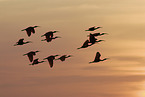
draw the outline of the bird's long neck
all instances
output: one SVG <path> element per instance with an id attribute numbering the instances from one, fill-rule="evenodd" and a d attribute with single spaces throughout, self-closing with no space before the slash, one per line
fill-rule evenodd
<path id="1" fill-rule="evenodd" d="M 40 51 L 35 51 L 36 53 Z"/>
<path id="2" fill-rule="evenodd" d="M 27 29 L 24 29 L 20 31 L 25 31 Z"/>
<path id="3" fill-rule="evenodd" d="M 29 43 L 33 43 L 30 41 L 28 41 L 23 44 Z"/>
<path id="4" fill-rule="evenodd" d="M 103 35 L 108 33 L 102 33 L 99 35 Z"/>
<path id="5" fill-rule="evenodd" d="M 78 48 L 76 49 L 82 49 L 80 48 L 82 47 Z"/>
<path id="6" fill-rule="evenodd" d="M 84 30 L 87 31 L 91 31 L 89 30 Z"/>
<path id="7" fill-rule="evenodd" d="M 46 62 L 44 61 L 40 61 L 42 62 L 38 62 L 41 63 Z"/>
<path id="8" fill-rule="evenodd" d="M 35 28 L 39 26 L 37 26 L 32 27 Z"/>
<path id="9" fill-rule="evenodd" d="M 95 42 L 101 42 L 105 40 L 99 40 Z"/>
<path id="10" fill-rule="evenodd" d="M 27 55 L 28 54 L 23 54 L 23 56 Z"/>
<path id="11" fill-rule="evenodd" d="M 105 58 L 99 61 L 104 61 L 108 59 L 109 58 Z"/>
<path id="12" fill-rule="evenodd" d="M 94 63 L 94 61 L 90 62 L 88 63 Z"/>
<path id="13" fill-rule="evenodd" d="M 67 55 L 67 58 L 72 57 L 70 54 L 68 57 Z"/>

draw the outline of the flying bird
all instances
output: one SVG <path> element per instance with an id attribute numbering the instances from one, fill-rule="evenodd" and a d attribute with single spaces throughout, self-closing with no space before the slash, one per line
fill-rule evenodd
<path id="1" fill-rule="evenodd" d="M 89 44 L 89 40 L 86 40 L 81 47 L 80 47 L 76 49 L 87 48 L 88 46 L 92 46 Z"/>
<path id="2" fill-rule="evenodd" d="M 54 37 L 47 37 L 46 35 L 46 39 L 41 40 L 41 41 L 45 41 L 50 42 L 54 39 L 58 38 L 62 38 L 58 36 Z"/>
<path id="3" fill-rule="evenodd" d="M 34 34 L 35 33 L 35 29 L 33 29 L 40 26 L 32 26 L 34 27 L 31 26 L 29 27 L 25 28 L 27 29 L 20 30 L 22 31 L 26 31 L 29 38 L 30 37 L 32 32 Z"/>
<path id="4" fill-rule="evenodd" d="M 34 65 L 45 62 L 46 61 L 38 61 L 38 58 L 36 59 L 32 62 L 33 63 L 28 65 Z"/>
<path id="5" fill-rule="evenodd" d="M 50 31 L 48 32 L 41 36 L 41 37 L 45 36 L 46 38 L 49 37 L 47 38 L 52 38 L 54 33 L 59 32 L 57 31 Z"/>
<path id="6" fill-rule="evenodd" d="M 89 43 L 95 44 L 94 43 L 96 42 L 97 38 L 96 39 L 94 35 L 90 33 L 89 38 Z"/>
<path id="7" fill-rule="evenodd" d="M 67 55 L 69 56 L 66 55 L 64 55 L 59 58 L 55 60 L 58 60 L 65 61 L 66 58 L 72 57 L 72 55 Z"/>
<path id="8" fill-rule="evenodd" d="M 109 58 L 100 59 L 101 55 L 99 52 L 97 52 L 95 57 L 94 61 L 88 63 L 94 63 L 107 60 Z"/>
<path id="9" fill-rule="evenodd" d="M 33 43 L 30 41 L 24 42 L 24 38 L 20 39 L 19 39 L 18 43 L 17 41 L 16 44 L 13 46 L 21 45 L 29 43 Z"/>
<path id="10" fill-rule="evenodd" d="M 93 36 L 101 36 L 109 33 L 92 33 Z M 88 36 L 90 36 L 89 34 Z"/>
<path id="11" fill-rule="evenodd" d="M 92 46 L 93 44 L 101 42 L 101 41 L 104 41 L 104 40 L 99 40 L 97 38 L 96 39 L 94 35 L 90 33 L 90 35 L 89 35 L 89 43 L 91 43 Z M 97 40 L 98 40 L 98 41 Z"/>
<path id="12" fill-rule="evenodd" d="M 33 60 L 33 56 L 35 56 L 37 52 L 40 52 L 38 51 L 31 51 L 27 53 L 23 55 L 23 56 L 27 55 L 31 63 Z"/>
<path id="13" fill-rule="evenodd" d="M 84 31 L 92 31 L 96 30 L 100 28 L 103 28 L 98 26 L 98 27 L 93 26 L 95 27 L 91 27 L 87 30 Z"/>
<path id="14" fill-rule="evenodd" d="M 43 59 L 43 60 L 47 59 L 49 63 L 51 69 L 53 66 L 53 60 L 54 60 L 56 56 L 60 56 L 58 55 L 53 55 L 49 56 Z"/>

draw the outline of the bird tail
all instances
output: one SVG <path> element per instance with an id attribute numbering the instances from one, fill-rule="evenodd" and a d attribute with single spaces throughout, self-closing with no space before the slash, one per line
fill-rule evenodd
<path id="1" fill-rule="evenodd" d="M 28 41 L 25 43 L 32 43 L 32 41 Z"/>
<path id="2" fill-rule="evenodd" d="M 45 61 L 40 61 L 42 62 L 38 62 L 40 63 L 47 62 Z"/>

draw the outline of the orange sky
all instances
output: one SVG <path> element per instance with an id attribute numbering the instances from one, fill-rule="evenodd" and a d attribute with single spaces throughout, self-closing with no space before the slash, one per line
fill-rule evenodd
<path id="1" fill-rule="evenodd" d="M 120 1 L 114 0 L 80 0 L 82 1 L 75 0 L 71 1 L 65 0 L 0 0 L 0 21 L 1 33 L 0 40 L 1 48 L 0 52 L 1 56 L 0 61 L 1 61 L 0 68 L 0 97 L 41 97 L 39 96 L 48 97 L 121 97 L 145 97 L 145 75 L 145 65 L 144 67 L 145 59 L 145 40 L 144 36 L 145 14 L 144 0 L 124 0 Z M 52 69 L 49 67 L 48 62 L 43 63 L 36 66 L 29 66 L 30 63 L 27 57 L 22 55 L 32 50 L 40 50 L 40 52 L 34 57 L 40 60 L 52 54 L 57 54 L 61 55 L 66 54 L 70 54 L 74 56 L 64 61 L 66 62 L 55 61 Z M 106 32 L 110 34 L 99 37 L 99 39 L 104 39 L 105 41 L 84 49 L 77 50 L 77 48 L 81 46 L 86 39 L 89 32 L 85 32 L 85 30 L 92 26 L 100 26 L 104 27 L 97 31 L 100 32 Z M 42 42 L 41 35 L 50 30 L 56 30 L 60 31 L 54 35 L 62 37 L 51 42 L 52 43 Z M 97 51 L 98 51 L 102 54 L 101 58 L 109 57 L 108 61 L 92 64 L 88 63 L 93 60 Z M 36 28 L 36 33 L 29 37 L 23 32 L 21 30 L 29 26 L 33 26 L 37 25 L 41 27 Z M 20 38 L 24 38 L 26 40 L 32 41 L 33 43 L 15 47 L 13 46 Z"/>

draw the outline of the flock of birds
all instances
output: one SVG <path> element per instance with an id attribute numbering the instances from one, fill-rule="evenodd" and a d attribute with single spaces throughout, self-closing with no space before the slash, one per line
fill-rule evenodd
<path id="1" fill-rule="evenodd" d="M 96 43 L 98 43 L 105 40 L 99 40 L 95 37 L 101 36 L 106 34 L 108 33 L 91 33 L 86 37 L 88 37 L 90 38 L 86 40 L 81 47 L 77 48 L 78 49 L 86 48 L 95 44 Z M 49 64 L 49 65 L 52 69 L 53 65 L 53 61 L 56 60 L 61 60 L 62 62 L 65 61 L 66 58 L 72 57 L 72 55 L 63 55 L 56 59 L 57 56 L 60 56 L 58 55 L 51 55 L 47 57 L 42 60 L 48 60 Z M 27 53 L 22 56 L 28 55 L 27 56 L 30 62 L 32 62 L 32 63 L 28 65 L 34 65 L 45 62 L 47 61 L 39 61 L 37 57 L 37 59 L 32 58 L 40 51 L 31 51 Z M 41 40 L 42 41 L 50 42 L 54 39 L 58 38 L 62 38 L 58 36 L 54 36 L 54 32 L 55 33 L 59 31 L 49 31 L 47 32 L 40 37 L 44 37 L 45 35 L 45 39 Z M 33 32 L 34 35 L 35 31 L 35 27 L 36 28 L 40 26 L 33 26 L 28 27 L 20 31 L 26 31 L 26 32 L 28 36 L 29 38 Z M 97 52 L 94 60 L 88 63 L 93 63 L 103 61 L 108 59 L 109 58 L 100 59 L 101 55 L 99 52 Z M 24 43 L 24 38 L 20 39 L 19 40 L 15 45 L 14 43 L 14 46 L 27 44 L 28 43 L 33 43 L 30 41 L 25 41 Z M 84 31 L 94 31 L 103 27 L 98 27 L 92 26 L 94 27 L 87 28 L 89 29 Z"/>

